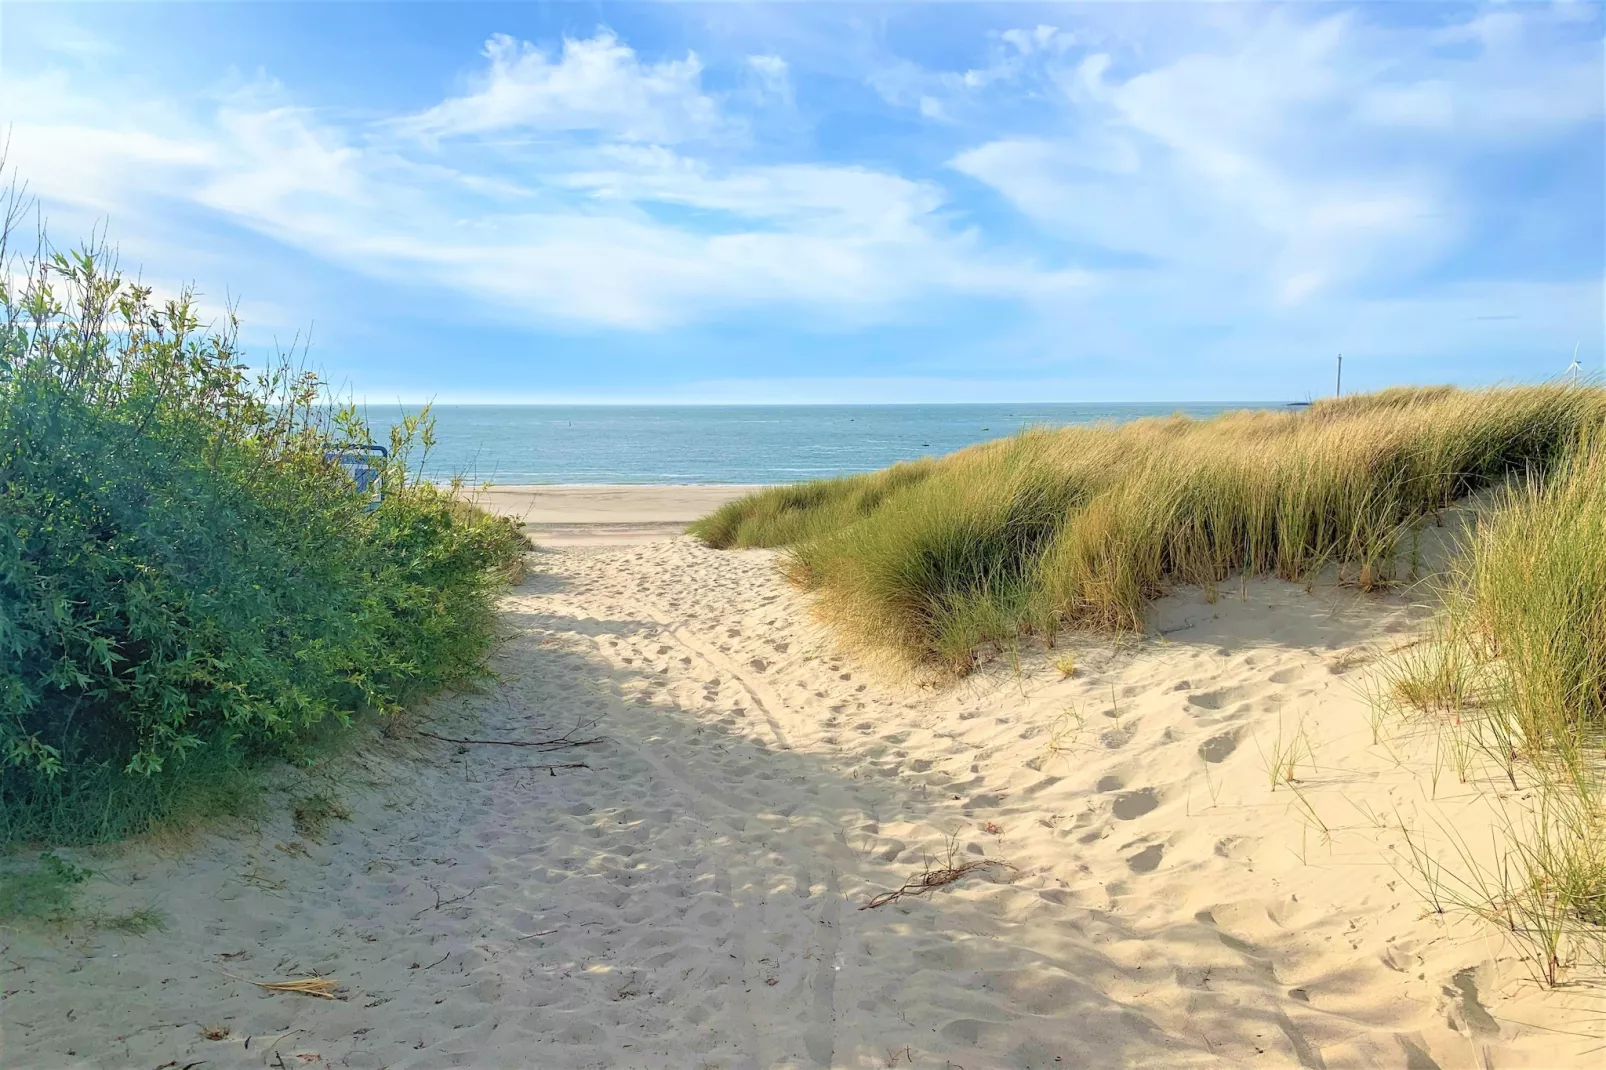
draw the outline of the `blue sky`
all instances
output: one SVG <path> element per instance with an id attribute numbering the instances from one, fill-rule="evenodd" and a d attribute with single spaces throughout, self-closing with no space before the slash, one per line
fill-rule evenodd
<path id="1" fill-rule="evenodd" d="M 1330 390 L 1335 352 L 1345 353 L 1346 385 L 1533 380 L 1606 359 L 1606 136 L 1600 3 L 1292 5 L 1194 4 L 985 5 L 27 4 L 0 5 L 0 121 L 10 127 L 10 164 L 41 202 L 57 245 L 106 225 L 125 265 L 165 291 L 193 281 L 213 311 L 236 300 L 246 341 L 260 353 L 311 330 L 313 362 L 368 401 L 909 401 L 1274 400 Z"/>

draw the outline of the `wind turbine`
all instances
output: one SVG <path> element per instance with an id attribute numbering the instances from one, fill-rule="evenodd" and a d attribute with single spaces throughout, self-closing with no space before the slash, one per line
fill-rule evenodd
<path id="1" fill-rule="evenodd" d="M 1574 358 L 1568 370 L 1572 378 L 1572 385 L 1576 386 L 1580 369 L 1580 364 L 1577 358 L 1580 343 L 1575 342 L 1575 347 Z"/>

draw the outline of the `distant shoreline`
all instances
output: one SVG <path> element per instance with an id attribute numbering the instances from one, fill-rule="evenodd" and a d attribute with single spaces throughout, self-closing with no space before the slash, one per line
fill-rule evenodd
<path id="1" fill-rule="evenodd" d="M 464 488 L 482 489 L 486 488 L 499 492 L 537 492 L 557 490 L 649 490 L 665 488 L 695 488 L 753 490 L 778 485 L 771 483 L 662 482 L 658 483 L 637 482 L 605 483 L 500 483 L 496 482 L 470 483 L 465 481 Z M 444 489 L 450 486 L 450 481 L 436 481 L 435 485 Z"/>
<path id="2" fill-rule="evenodd" d="M 469 489 L 470 500 L 491 512 L 518 520 L 529 537 L 540 546 L 634 544 L 676 537 L 687 525 L 729 501 L 766 486 L 761 484 L 634 484 L 490 484 Z"/>

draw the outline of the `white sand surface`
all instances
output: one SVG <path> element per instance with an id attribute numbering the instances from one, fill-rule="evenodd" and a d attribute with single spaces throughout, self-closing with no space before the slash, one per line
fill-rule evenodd
<path id="1" fill-rule="evenodd" d="M 1476 921 L 1429 911 L 1404 858 L 1403 824 L 1446 851 L 1438 826 L 1453 824 L 1470 844 L 1488 843 L 1493 782 L 1463 784 L 1429 731 L 1390 723 L 1375 738 L 1364 689 L 1378 653 L 1414 631 L 1420 614 L 1400 600 L 1266 582 L 1164 599 L 1149 638 L 1070 640 L 1078 670 L 1066 680 L 1041 653 L 997 662 L 954 688 L 885 683 L 835 647 L 764 552 L 719 553 L 682 539 L 546 550 L 505 607 L 510 639 L 495 661 L 499 684 L 432 704 L 423 720 L 442 735 L 529 741 L 578 730 L 603 742 L 561 751 L 378 737 L 361 759 L 330 766 L 352 815 L 316 840 L 296 835 L 287 812 L 297 777 L 262 828 L 214 833 L 183 849 L 135 848 L 104 862 L 90 892 L 110 911 L 150 905 L 168 916 L 169 931 L 136 938 L 103 931 L 5 934 L 0 1065 L 11 1067 L 806 1068 L 1599 1067 L 1599 993 L 1539 990 L 1510 948 Z M 996 861 L 927 896 L 860 909 L 950 855 L 955 862 Z M 340 981 L 339 1001 L 265 991 L 248 984 L 318 972 Z M 1271 783 L 1270 755 L 1302 738 L 1296 785 Z"/>
<path id="2" fill-rule="evenodd" d="M 519 520 L 532 540 L 543 546 L 639 544 L 679 535 L 691 521 L 756 488 L 742 485 L 494 485 L 473 491 L 472 499 L 487 510 Z"/>

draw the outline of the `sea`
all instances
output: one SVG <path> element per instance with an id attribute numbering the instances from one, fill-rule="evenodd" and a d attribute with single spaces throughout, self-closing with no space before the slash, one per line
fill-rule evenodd
<path id="1" fill-rule="evenodd" d="M 435 405 L 436 443 L 424 462 L 423 475 L 440 482 L 459 475 L 469 483 L 526 484 L 764 484 L 793 482 L 877 469 L 902 460 L 941 455 L 978 442 L 1008 436 L 1030 426 L 1052 427 L 1183 413 L 1204 418 L 1229 409 L 1279 407 L 1266 404 L 1055 404 L 663 406 Z M 374 405 L 367 413 L 378 434 L 397 414 Z"/>

